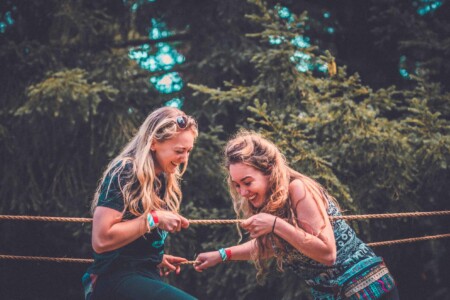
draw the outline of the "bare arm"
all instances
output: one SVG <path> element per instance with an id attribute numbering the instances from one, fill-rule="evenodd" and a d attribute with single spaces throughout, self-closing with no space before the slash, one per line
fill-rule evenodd
<path id="1" fill-rule="evenodd" d="M 251 237 L 253 238 L 270 233 L 274 229 L 274 233 L 290 244 L 300 252 L 314 260 L 326 265 L 333 265 L 336 259 L 336 248 L 334 234 L 323 203 L 316 204 L 311 194 L 307 192 L 303 184 L 300 180 L 294 180 L 289 187 L 290 196 L 293 201 L 293 209 L 295 209 L 297 214 L 297 220 L 301 228 L 297 228 L 285 221 L 279 218 L 276 219 L 275 227 L 273 227 L 275 220 L 275 216 L 268 214 L 262 213 L 255 215 L 248 219 L 243 223 L 243 227 L 250 232 Z"/>
<path id="2" fill-rule="evenodd" d="M 325 204 L 321 201 L 318 203 L 315 202 L 312 196 L 305 188 L 304 184 L 299 180 L 294 180 L 290 185 L 289 189 L 294 208 L 296 210 L 297 220 L 302 228 L 296 228 L 283 220 L 276 226 L 275 233 L 301 252 L 312 259 L 329 266 L 334 264 L 336 259 L 336 247 L 334 233 L 326 211 Z"/>
<path id="3" fill-rule="evenodd" d="M 101 253 L 118 249 L 132 242 L 145 234 L 148 230 L 147 218 L 145 214 L 134 219 L 125 221 L 122 222 L 122 213 L 116 210 L 106 207 L 98 206 L 95 210 L 93 218 L 92 237 L 92 247 L 97 253 Z M 177 214 L 166 211 L 156 211 L 159 219 L 159 228 L 171 232 L 179 231 L 183 228 L 187 228 L 189 224 L 188 220 Z"/>
<path id="4" fill-rule="evenodd" d="M 232 255 L 231 260 L 250 260 L 252 257 L 252 255 L 256 255 L 258 251 L 255 240 L 251 240 L 242 244 L 234 246 L 227 248 L 231 250 Z"/>
<path id="5" fill-rule="evenodd" d="M 100 206 L 95 209 L 93 217 L 92 234 L 92 246 L 95 252 L 100 253 L 115 250 L 132 242 L 147 232 L 147 221 L 144 215 L 129 221 L 122 222 L 122 213 L 116 210 L 109 208 Z"/>
<path id="6" fill-rule="evenodd" d="M 226 248 L 231 250 L 231 260 L 250 260 L 254 257 L 252 256 L 257 254 L 258 250 L 255 239 L 249 241 L 239 245 Z M 196 263 L 194 267 L 196 271 L 201 272 L 206 269 L 214 266 L 222 262 L 222 259 L 218 250 L 215 251 L 207 252 L 199 254 L 196 259 Z M 270 250 L 266 258 L 270 257 L 274 254 Z"/>

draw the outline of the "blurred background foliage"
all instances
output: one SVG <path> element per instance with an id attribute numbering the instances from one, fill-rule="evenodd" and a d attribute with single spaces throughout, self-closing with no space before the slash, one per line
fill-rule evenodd
<path id="1" fill-rule="evenodd" d="M 221 165 L 223 144 L 238 128 L 249 128 L 260 132 L 278 144 L 294 168 L 320 181 L 334 194 L 347 214 L 448 210 L 450 173 L 449 2 L 436 0 L 250 1 L 182 0 L 46 1 L 3 0 L 0 6 L 0 113 L 1 189 L 0 214 L 89 217 L 89 205 L 102 171 L 128 140 L 149 112 L 163 105 L 177 106 L 198 119 L 201 132 L 184 178 L 182 214 L 191 219 L 218 218 L 235 218 Z M 262 286 L 256 284 L 254 267 L 248 261 L 223 265 L 199 274 L 187 265 L 180 276 L 169 276 L 168 281 L 202 299 L 309 299 L 307 289 L 301 281 L 288 271 L 283 274 L 273 271 Z M 401 297 L 405 299 L 449 299 L 450 264 L 448 258 L 449 240 L 439 240 L 377 248 L 376 252 L 384 257 L 398 281 Z M 4 261 L 0 262 L 0 299 L 82 299 L 81 276 L 87 266 L 82 264 Z M 0 221 L 0 254 L 64 257 L 90 257 L 90 224 L 46 223 Z M 450 225 L 447 217 L 359 221 L 350 223 L 365 241 L 378 241 L 445 233 Z M 193 259 L 196 253 L 237 243 L 238 235 L 234 226 L 195 226 L 170 237 L 167 249 L 169 253 Z"/>

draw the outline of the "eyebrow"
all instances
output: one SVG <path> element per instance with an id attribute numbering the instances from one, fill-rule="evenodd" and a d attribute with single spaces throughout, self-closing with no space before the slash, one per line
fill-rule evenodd
<path id="1" fill-rule="evenodd" d="M 249 175 L 248 175 L 244 177 L 239 180 L 241 182 L 247 179 L 248 178 L 253 178 Z M 238 183 L 236 181 L 232 180 L 232 182 Z"/>
<path id="2" fill-rule="evenodd" d="M 188 149 L 192 150 L 194 148 L 192 147 L 178 146 L 173 147 L 176 149 L 182 149 L 183 150 Z"/>

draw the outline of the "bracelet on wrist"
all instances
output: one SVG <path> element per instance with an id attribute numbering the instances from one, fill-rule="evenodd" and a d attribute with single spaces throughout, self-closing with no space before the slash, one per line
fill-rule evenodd
<path id="1" fill-rule="evenodd" d="M 232 255 L 231 254 L 231 249 L 227 248 L 229 249 L 225 249 L 225 251 L 227 256 L 227 260 L 231 260 Z"/>
<path id="2" fill-rule="evenodd" d="M 147 216 L 148 231 L 146 232 L 149 232 L 158 226 L 157 225 L 155 222 L 153 217 L 151 213 L 148 213 Z"/>
<path id="3" fill-rule="evenodd" d="M 150 212 L 153 218 L 155 225 L 158 226 L 159 224 L 159 219 L 157 215 L 156 211 L 153 210 Z"/>
<path id="4" fill-rule="evenodd" d="M 273 223 L 273 224 L 271 233 L 274 234 L 275 227 L 276 223 L 278 217 L 276 215 Z"/>
<path id="5" fill-rule="evenodd" d="M 151 230 L 151 228 L 148 221 L 148 216 L 146 216 L 145 221 L 146 230 L 145 233 L 149 233 Z"/>
<path id="6" fill-rule="evenodd" d="M 231 259 L 231 249 L 226 249 L 222 248 L 218 250 L 220 255 L 223 262 Z"/>

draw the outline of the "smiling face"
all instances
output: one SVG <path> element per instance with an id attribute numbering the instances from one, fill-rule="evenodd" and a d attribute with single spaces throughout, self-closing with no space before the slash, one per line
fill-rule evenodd
<path id="1" fill-rule="evenodd" d="M 260 208 L 265 202 L 267 195 L 269 184 L 269 177 L 265 175 L 260 171 L 250 166 L 241 163 L 230 164 L 229 169 L 230 177 L 234 186 L 236 190 L 237 194 L 244 198 L 255 208 Z"/>
<path id="2" fill-rule="evenodd" d="M 176 134 L 173 138 L 166 140 L 162 142 L 156 141 L 153 142 L 151 148 L 155 162 L 155 172 L 158 176 L 161 172 L 170 173 L 174 173 L 180 164 L 184 164 L 187 163 L 189 155 L 193 147 L 195 137 L 194 133 L 190 130 L 183 130 Z"/>

